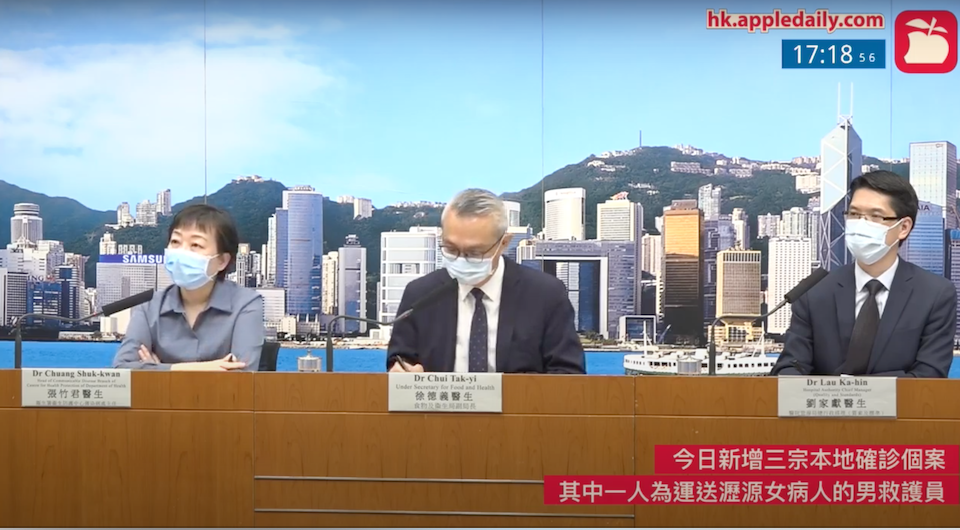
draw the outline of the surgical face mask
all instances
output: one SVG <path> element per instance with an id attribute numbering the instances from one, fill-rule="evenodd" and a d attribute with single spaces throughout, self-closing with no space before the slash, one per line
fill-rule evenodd
<path id="1" fill-rule="evenodd" d="M 846 220 L 845 232 L 844 236 L 846 245 L 849 250 L 856 259 L 867 265 L 872 265 L 881 259 L 892 247 L 886 243 L 887 234 L 890 230 L 899 226 L 902 220 L 891 226 L 888 226 L 863 219 Z"/>
<path id="2" fill-rule="evenodd" d="M 209 264 L 213 257 L 203 255 L 183 249 L 167 248 L 165 252 L 164 265 L 175 285 L 188 290 L 194 290 L 202 287 L 212 280 L 215 276 L 208 273 Z"/>
<path id="3" fill-rule="evenodd" d="M 477 261 L 469 261 L 462 256 L 451 259 L 444 252 L 443 257 L 444 268 L 448 270 L 449 274 L 461 284 L 469 286 L 474 286 L 482 282 L 491 276 L 493 271 L 493 260 L 497 255 Z"/>

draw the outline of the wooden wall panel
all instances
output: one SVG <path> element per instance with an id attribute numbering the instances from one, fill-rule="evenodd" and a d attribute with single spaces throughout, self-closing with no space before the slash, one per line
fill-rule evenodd
<path id="1" fill-rule="evenodd" d="M 636 414 L 640 416 L 729 416 L 778 417 L 777 405 L 778 385 L 777 378 L 759 377 L 655 377 L 638 377 L 636 383 Z M 898 418 L 903 419 L 931 419 L 960 420 L 960 401 L 956 397 L 960 391 L 960 379 L 921 379 L 903 378 L 898 381 Z"/>
<path id="2" fill-rule="evenodd" d="M 367 415 L 258 413 L 256 421 L 256 457 L 255 472 L 257 476 L 334 477 L 365 477 L 542 480 L 543 475 L 584 473 L 607 474 L 632 474 L 634 427 L 632 417 L 568 417 L 499 415 L 387 414 Z"/>
<path id="3" fill-rule="evenodd" d="M 219 374 L 140 372 L 132 373 L 132 409 L 20 408 L 20 372 L 0 370 L 0 458 L 5 464 L 0 470 L 0 527 L 37 526 L 53 527 L 162 526 L 253 526 L 253 373 Z"/>
<path id="4" fill-rule="evenodd" d="M 255 393 L 257 411 L 292 412 L 367 413 L 387 413 L 388 374 L 270 373 L 256 374 Z M 548 375 L 508 375 L 503 378 L 503 414 L 596 415 L 634 415 L 634 378 L 628 377 Z"/>
<path id="5" fill-rule="evenodd" d="M 42 527 L 247 526 L 253 525 L 253 423 L 251 414 L 223 412 L 167 412 L 67 410 L 0 410 L 0 432 L 17 432 L 16 436 L 0 436 L 0 455 L 7 472 L 0 472 L 0 527 L 38 526 Z"/>

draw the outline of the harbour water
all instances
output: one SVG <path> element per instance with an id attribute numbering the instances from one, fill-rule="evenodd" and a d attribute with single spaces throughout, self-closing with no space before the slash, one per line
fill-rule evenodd
<path id="1" fill-rule="evenodd" d="M 23 367 L 61 368 L 110 368 L 118 343 L 81 342 L 26 342 L 23 346 Z M 350 350 L 335 350 L 334 361 L 335 372 L 385 372 L 385 350 L 348 349 Z M 588 352 L 586 356 L 588 374 L 597 375 L 623 375 L 623 357 L 626 353 L 618 352 Z M 307 352 L 303 349 L 293 349 L 281 348 L 278 360 L 278 371 L 296 371 L 296 359 Z M 3 340 L 0 344 L 0 369 L 12 369 L 13 363 L 14 342 Z M 955 357 L 948 377 L 960 379 L 960 357 Z M 313 355 L 323 357 L 322 349 L 313 350 Z M 320 365 L 325 365 L 325 359 Z"/>

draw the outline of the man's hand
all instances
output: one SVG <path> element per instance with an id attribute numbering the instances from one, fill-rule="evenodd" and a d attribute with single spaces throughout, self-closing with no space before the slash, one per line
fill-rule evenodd
<path id="1" fill-rule="evenodd" d="M 390 368 L 389 372 L 415 372 L 420 373 L 424 372 L 422 365 L 418 364 L 409 364 L 404 361 L 399 357 L 396 357 L 394 363 Z"/>
<path id="2" fill-rule="evenodd" d="M 143 345 L 141 345 L 138 352 L 141 362 L 152 364 L 160 364 L 159 358 Z"/>
<path id="3" fill-rule="evenodd" d="M 236 357 L 231 353 L 221 359 L 203 362 L 194 362 L 180 363 L 171 365 L 171 370 L 180 371 L 225 371 L 240 370 L 247 365 L 242 362 L 236 361 Z"/>

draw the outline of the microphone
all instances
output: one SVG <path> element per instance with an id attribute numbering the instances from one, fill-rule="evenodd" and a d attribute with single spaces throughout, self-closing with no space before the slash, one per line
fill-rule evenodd
<path id="1" fill-rule="evenodd" d="M 19 316 L 14 321 L 14 334 L 15 338 L 14 353 L 14 369 L 22 369 L 22 324 L 25 318 L 38 318 L 69 323 L 81 323 L 90 321 L 101 316 L 111 316 L 115 314 L 147 302 L 153 298 L 155 290 L 148 290 L 112 303 L 104 305 L 101 311 L 82 318 L 70 318 L 40 313 L 30 313 Z"/>
<path id="2" fill-rule="evenodd" d="M 783 300 L 777 304 L 774 308 L 764 313 L 758 317 L 749 315 L 725 315 L 717 316 L 712 323 L 710 329 L 710 338 L 708 354 L 708 371 L 709 375 L 716 375 L 716 353 L 715 330 L 716 326 L 722 321 L 728 319 L 743 319 L 755 321 L 765 319 L 778 311 L 788 303 L 792 304 L 827 276 L 829 272 L 822 268 L 817 268 L 810 274 L 784 295 Z"/>
<path id="3" fill-rule="evenodd" d="M 396 317 L 393 322 L 405 319 L 415 312 L 424 307 L 432 304 L 442 296 L 457 286 L 457 282 L 453 277 L 448 277 L 449 279 L 420 299 L 414 302 L 411 307 Z"/>
<path id="4" fill-rule="evenodd" d="M 788 303 L 792 304 L 813 287 L 827 276 L 829 275 L 829 272 L 822 268 L 817 268 L 808 276 L 802 280 L 792 289 L 784 295 L 783 300 L 779 302 L 776 306 L 759 317 L 761 319 L 767 318 L 778 311 Z"/>
<path id="5" fill-rule="evenodd" d="M 348 315 L 335 315 L 327 324 L 327 331 L 325 339 L 326 369 L 327 372 L 333 372 L 334 368 L 333 364 L 334 354 L 332 339 L 334 324 L 339 321 L 350 321 L 371 324 L 375 325 L 379 327 L 390 326 L 408 318 L 417 311 L 437 301 L 442 296 L 457 286 L 457 281 L 448 275 L 448 280 L 446 280 L 439 286 L 420 299 L 414 302 L 411 307 L 398 315 L 390 322 L 386 322 Z"/>
<path id="6" fill-rule="evenodd" d="M 115 314 L 150 301 L 155 294 L 155 290 L 148 290 L 103 306 L 101 313 L 87 318 L 95 316 L 111 316 Z"/>

